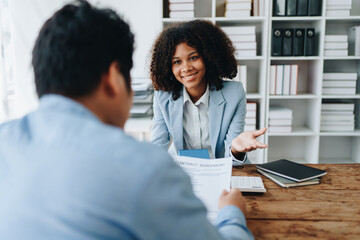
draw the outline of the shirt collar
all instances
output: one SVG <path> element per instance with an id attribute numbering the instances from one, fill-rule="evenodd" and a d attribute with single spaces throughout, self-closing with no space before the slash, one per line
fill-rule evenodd
<path id="1" fill-rule="evenodd" d="M 209 85 L 208 84 L 205 92 L 202 96 L 194 105 L 200 105 L 198 104 L 202 103 L 206 106 L 208 106 L 209 97 L 210 95 L 209 89 Z M 183 101 L 184 105 L 188 100 L 191 104 L 192 102 L 192 101 L 187 91 L 186 90 L 185 86 L 183 86 Z"/>

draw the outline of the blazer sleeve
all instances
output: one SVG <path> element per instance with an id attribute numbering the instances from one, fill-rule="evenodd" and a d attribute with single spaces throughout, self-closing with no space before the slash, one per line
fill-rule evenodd
<path id="1" fill-rule="evenodd" d="M 225 152 L 224 156 L 228 157 L 231 156 L 230 151 L 230 147 L 233 139 L 237 137 L 238 135 L 244 131 L 245 120 L 246 110 L 246 94 L 241 83 L 238 86 L 237 93 L 239 93 L 239 98 L 237 98 L 237 102 L 236 109 L 233 116 L 227 132 L 226 137 L 224 141 L 225 148 Z"/>
<path id="2" fill-rule="evenodd" d="M 153 103 L 153 107 L 154 115 L 152 128 L 151 133 L 151 143 L 157 144 L 158 145 L 164 149 L 167 150 L 170 140 L 169 130 L 168 130 L 163 113 L 161 109 L 160 103 L 159 100 L 159 95 L 162 94 L 158 91 L 155 91 L 154 96 Z"/>

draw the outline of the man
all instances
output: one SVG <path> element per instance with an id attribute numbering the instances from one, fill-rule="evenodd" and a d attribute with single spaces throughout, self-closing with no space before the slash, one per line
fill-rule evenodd
<path id="1" fill-rule="evenodd" d="M 23 118 L 0 126 L 0 239 L 183 239 L 246 239 L 253 239 L 244 219 L 245 203 L 240 191 L 224 192 L 219 200 L 219 214 L 215 228 L 206 218 L 206 210 L 202 202 L 194 196 L 188 177 L 174 162 L 166 152 L 148 143 L 140 143 L 125 134 L 122 130 L 127 119 L 132 102 L 132 94 L 130 82 L 130 71 L 132 67 L 133 37 L 128 25 L 112 10 L 95 8 L 85 1 L 79 1 L 65 6 L 48 19 L 40 31 L 33 50 L 33 65 L 37 92 L 40 98 L 40 107 Z"/>

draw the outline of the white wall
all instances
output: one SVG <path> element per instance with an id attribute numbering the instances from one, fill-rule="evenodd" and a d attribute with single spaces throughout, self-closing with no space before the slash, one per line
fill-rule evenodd
<path id="1" fill-rule="evenodd" d="M 51 16 L 56 10 L 69 1 L 61 0 L 10 0 L 11 10 L 12 16 L 11 20 L 12 26 L 12 34 L 11 38 L 13 42 L 14 50 L 13 76 L 16 83 L 16 100 L 14 105 L 17 118 L 37 107 L 38 101 L 35 92 L 33 76 L 31 65 L 31 53 L 35 40 L 40 29 L 45 20 Z M 134 55 L 134 67 L 132 71 L 133 77 L 148 77 L 149 52 L 152 44 L 162 27 L 161 19 L 162 13 L 162 0 L 102 0 L 100 1 L 90 0 L 90 2 L 100 7 L 110 7 L 114 9 L 128 21 L 135 36 L 136 49 Z"/>

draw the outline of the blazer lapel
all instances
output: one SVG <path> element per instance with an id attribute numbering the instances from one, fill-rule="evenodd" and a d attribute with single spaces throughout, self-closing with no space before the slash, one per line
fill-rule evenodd
<path id="1" fill-rule="evenodd" d="M 212 90 L 214 91 L 210 91 L 209 112 L 210 138 L 212 151 L 215 158 L 216 156 L 216 150 L 217 142 L 221 127 L 223 115 L 225 104 L 225 100 L 222 94 L 222 90 L 215 91 L 217 90 Z"/>
<path id="2" fill-rule="evenodd" d="M 169 107 L 169 111 L 170 125 L 171 123 L 170 129 L 172 129 L 171 134 L 171 136 L 177 151 L 183 149 L 183 96 L 180 92 L 180 96 L 177 100 L 173 100 L 172 95 L 170 98 Z"/>

